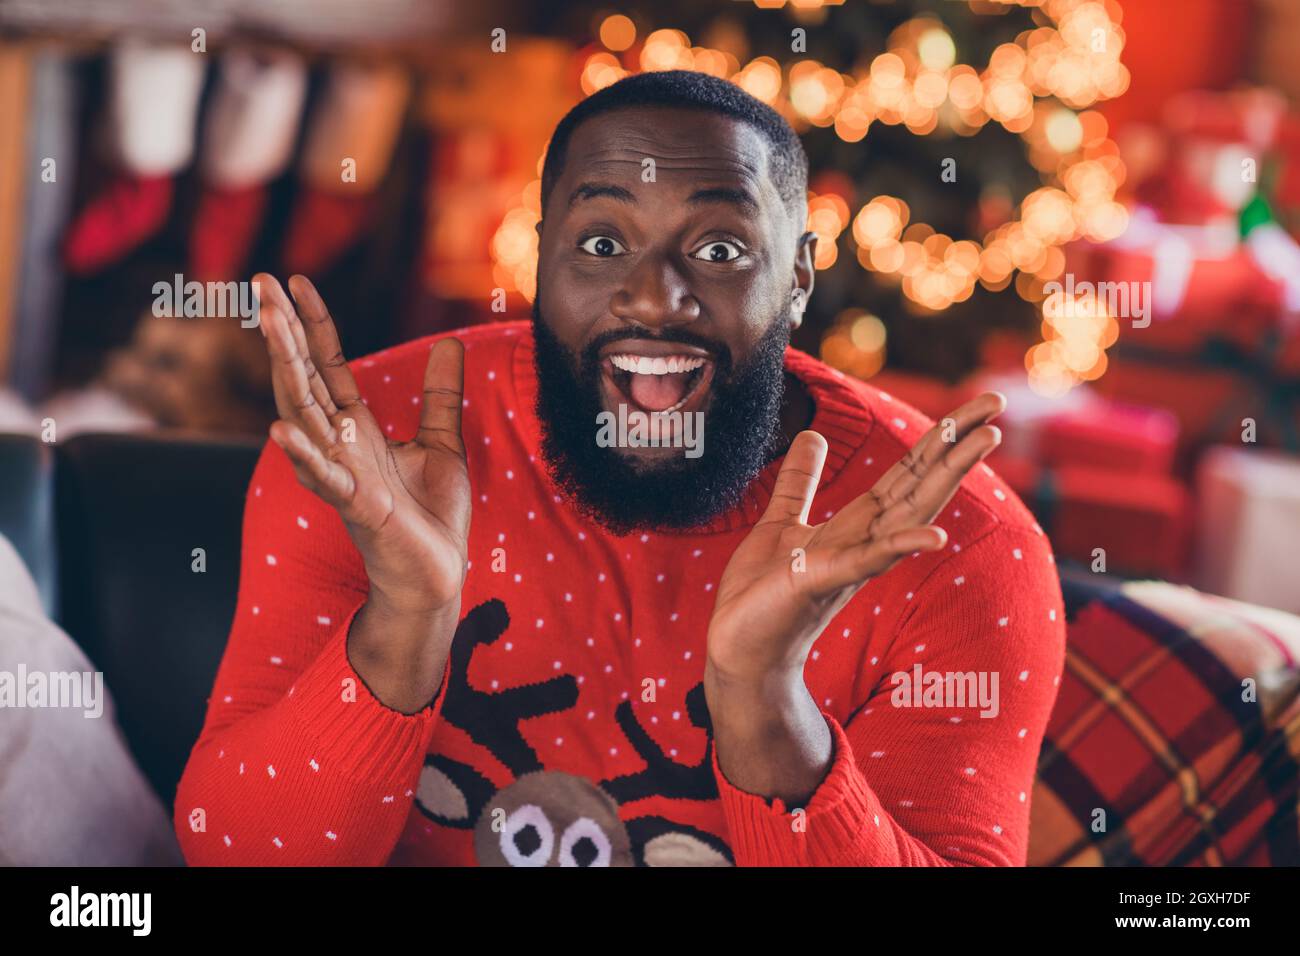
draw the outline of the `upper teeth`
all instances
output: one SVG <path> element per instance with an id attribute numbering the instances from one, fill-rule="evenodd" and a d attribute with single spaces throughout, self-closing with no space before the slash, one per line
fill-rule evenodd
<path id="1" fill-rule="evenodd" d="M 655 358 L 625 354 L 611 355 L 611 361 L 614 366 L 623 371 L 643 375 L 659 375 L 689 372 L 699 368 L 704 364 L 705 360 L 700 357 L 676 356 Z"/>

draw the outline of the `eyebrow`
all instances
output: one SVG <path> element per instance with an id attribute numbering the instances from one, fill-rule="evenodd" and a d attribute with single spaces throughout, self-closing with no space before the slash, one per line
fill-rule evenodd
<path id="1" fill-rule="evenodd" d="M 587 182 L 579 185 L 570 195 L 568 204 L 570 208 L 582 201 L 603 197 L 611 198 L 624 203 L 636 204 L 636 200 L 633 194 L 628 190 L 620 186 L 604 183 L 595 183 Z"/>
<path id="2" fill-rule="evenodd" d="M 758 201 L 747 191 L 739 188 L 725 187 L 711 187 L 697 190 L 688 198 L 687 203 L 693 205 L 712 203 L 725 203 L 738 206 L 748 212 L 757 213 L 760 209 Z"/>

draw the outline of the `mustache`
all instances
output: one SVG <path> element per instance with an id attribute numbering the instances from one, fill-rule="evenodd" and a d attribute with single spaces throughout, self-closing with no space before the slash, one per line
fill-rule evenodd
<path id="1" fill-rule="evenodd" d="M 594 375 L 600 363 L 599 352 L 608 345 L 618 341 L 639 339 L 688 345 L 704 350 L 716 365 L 715 381 L 723 382 L 732 368 L 731 348 L 725 343 L 687 328 L 674 329 L 668 332 L 657 332 L 644 327 L 623 327 L 610 329 L 597 335 L 576 353 L 566 349 L 579 370 L 589 377 Z M 539 278 L 531 308 L 531 317 L 534 327 L 543 324 L 541 305 L 542 299 L 542 284 Z"/>
<path id="2" fill-rule="evenodd" d="M 665 333 L 657 333 L 647 329 L 627 328 L 609 330 L 596 336 L 582 348 L 582 364 L 593 366 L 598 363 L 600 350 L 613 343 L 626 340 L 640 340 L 664 342 L 692 346 L 706 351 L 717 366 L 719 371 L 724 373 L 731 365 L 731 350 L 726 344 L 687 329 L 680 329 Z"/>

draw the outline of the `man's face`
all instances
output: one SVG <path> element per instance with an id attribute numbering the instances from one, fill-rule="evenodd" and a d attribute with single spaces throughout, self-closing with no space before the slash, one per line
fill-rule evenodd
<path id="1" fill-rule="evenodd" d="M 538 293 L 534 308 L 541 415 L 547 461 L 559 481 L 589 513 L 620 531 L 641 527 L 688 527 L 702 523 L 733 504 L 776 449 L 783 382 L 783 356 L 790 330 L 799 321 L 795 290 L 811 290 L 811 246 L 767 173 L 767 141 L 747 124 L 705 111 L 631 107 L 593 117 L 578 127 L 570 140 L 562 174 L 550 194 L 541 228 Z M 660 447 L 602 447 L 597 441 L 599 413 L 620 414 L 620 408 L 656 419 L 666 439 Z M 682 449 L 685 416 L 703 421 L 702 455 L 688 459 Z"/>

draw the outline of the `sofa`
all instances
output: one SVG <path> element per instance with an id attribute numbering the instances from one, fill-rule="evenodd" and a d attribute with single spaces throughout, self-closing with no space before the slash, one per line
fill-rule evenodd
<path id="1" fill-rule="evenodd" d="M 170 435 L 85 434 L 51 446 L 30 437 L 0 436 L 0 528 L 26 562 L 52 615 L 101 671 L 116 703 L 119 722 L 137 762 L 164 803 L 170 807 L 186 758 L 201 729 L 206 704 L 234 614 L 244 493 L 261 444 Z M 203 548 L 206 571 L 193 572 L 195 548 Z"/>
<path id="2" fill-rule="evenodd" d="M 1066 566 L 1060 572 L 1068 617 L 1067 662 L 1042 751 L 1032 805 L 1030 863 L 1042 865 L 1300 865 L 1297 807 L 1300 760 L 1300 619 L 1159 581 L 1122 581 Z M 30 568 L 50 613 L 103 672 L 132 754 L 164 805 L 170 806 L 191 745 L 197 739 L 235 606 L 244 495 L 261 443 L 171 434 L 84 434 L 50 446 L 35 438 L 0 435 L 0 527 Z"/>

